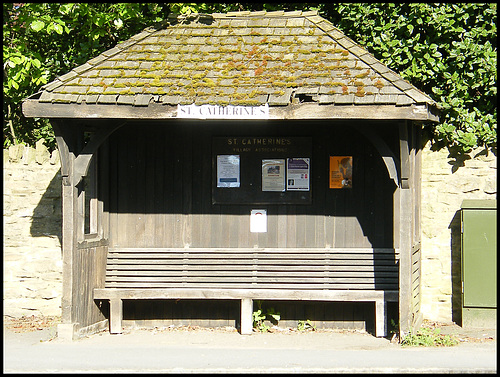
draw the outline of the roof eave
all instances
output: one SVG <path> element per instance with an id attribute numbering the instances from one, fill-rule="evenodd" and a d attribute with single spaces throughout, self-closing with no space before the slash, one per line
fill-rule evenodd
<path id="1" fill-rule="evenodd" d="M 310 119 L 331 119 L 400 120 L 404 120 L 439 122 L 438 109 L 426 103 L 403 106 L 385 105 L 342 105 L 310 103 L 292 104 L 285 106 L 269 106 L 269 119 L 273 120 Z M 69 103 L 42 103 L 35 99 L 28 99 L 23 102 L 22 108 L 24 116 L 31 118 L 35 117 L 56 119 L 60 118 L 97 119 L 137 119 L 146 120 L 177 119 L 177 106 L 166 105 L 155 103 L 150 103 L 146 106 L 117 105 L 113 104 L 89 104 L 83 103 L 79 104 Z"/>

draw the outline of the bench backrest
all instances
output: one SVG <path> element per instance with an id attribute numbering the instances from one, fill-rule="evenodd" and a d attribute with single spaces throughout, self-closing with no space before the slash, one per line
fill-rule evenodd
<path id="1" fill-rule="evenodd" d="M 197 288 L 201 289 L 220 288 L 233 289 L 258 288 L 291 290 L 289 289 L 368 290 L 398 290 L 398 256 L 394 249 L 222 249 L 170 249 L 110 248 L 108 252 L 105 288 Z"/>

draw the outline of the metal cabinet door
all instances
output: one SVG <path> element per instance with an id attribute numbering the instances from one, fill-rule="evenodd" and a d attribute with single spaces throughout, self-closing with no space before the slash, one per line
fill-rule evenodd
<path id="1" fill-rule="evenodd" d="M 496 239 L 496 210 L 472 208 L 462 210 L 462 263 L 463 307 L 487 307 L 492 308 L 496 307 L 496 292 L 497 288 L 496 271 L 497 262 Z"/>

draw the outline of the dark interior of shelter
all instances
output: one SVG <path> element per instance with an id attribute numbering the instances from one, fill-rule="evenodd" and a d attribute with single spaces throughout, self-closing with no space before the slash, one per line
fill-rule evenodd
<path id="1" fill-rule="evenodd" d="M 393 222 L 394 218 L 393 197 L 396 187 L 379 152 L 370 139 L 374 132 L 398 155 L 399 141 L 398 124 L 385 121 L 259 121 L 198 121 L 179 120 L 166 122 L 130 122 L 115 131 L 99 149 L 91 167 L 97 170 L 97 196 L 109 216 L 108 235 L 109 247 L 136 248 L 394 248 Z M 123 319 L 144 323 L 190 324 L 208 326 L 238 326 L 240 309 L 238 300 L 124 300 Z M 374 327 L 374 304 L 359 302 L 320 302 L 264 301 L 253 303 L 266 309 L 272 307 L 281 314 L 280 326 L 296 326 L 297 321 L 309 319 L 319 327 L 364 328 L 368 331 Z M 261 175 L 263 159 L 310 158 L 310 189 L 306 191 L 263 192 Z M 217 155 L 239 155 L 241 181 L 238 188 L 216 187 Z M 350 188 L 334 189 L 329 187 L 329 156 L 352 156 L 352 182 Z M 384 273 L 384 260 L 379 260 L 374 255 L 375 270 L 373 289 L 398 289 L 397 269 Z M 250 211 L 256 208 L 267 210 L 267 233 L 250 233 Z M 388 323 L 399 314 L 397 303 L 389 303 L 388 308 Z M 393 264 L 397 256 L 391 255 Z"/>
<path id="2" fill-rule="evenodd" d="M 99 190 L 99 199 L 104 202 L 104 211 L 110 213 L 109 247 L 185 247 L 186 242 L 192 247 L 254 247 L 257 240 L 257 247 L 278 247 L 278 228 L 273 229 L 282 216 L 297 215 L 295 226 L 296 236 L 284 247 L 393 247 L 393 194 L 396 186 L 389 176 L 381 156 L 363 134 L 355 128 L 329 122 L 309 122 L 251 124 L 238 127 L 233 125 L 181 124 L 160 125 L 154 124 L 125 126 L 115 132 L 100 149 L 97 158 L 102 179 L 97 182 L 110 181 Z M 294 137 L 310 145 L 300 152 L 292 150 L 248 153 L 248 158 L 241 152 L 241 167 L 241 185 L 238 189 L 214 188 L 214 156 L 220 152 L 213 150 L 212 138 L 235 136 L 252 139 L 267 137 Z M 270 192 L 264 201 L 242 203 L 251 192 L 260 192 L 261 158 L 276 158 L 285 157 L 309 157 L 311 161 L 311 176 L 310 191 L 304 193 L 306 200 L 296 197 L 285 203 L 287 192 Z M 328 189 L 328 157 L 335 156 L 353 156 L 352 189 Z M 258 235 L 258 239 L 248 239 L 249 228 L 240 227 L 239 221 L 248 221 L 250 210 L 256 206 L 267 208 L 270 223 L 268 233 Z M 388 145 L 397 146 L 397 129 L 388 125 L 363 125 L 385 134 Z M 212 202 L 216 190 L 230 192 L 235 200 L 220 204 Z M 185 234 L 179 237 L 179 215 L 190 216 L 184 230 Z M 220 214 L 234 215 L 236 221 L 220 222 Z M 331 217 L 335 222 L 330 229 L 325 229 L 324 222 Z M 131 232 L 114 233 L 129 225 Z M 209 215 L 202 223 L 196 221 L 201 215 Z"/>

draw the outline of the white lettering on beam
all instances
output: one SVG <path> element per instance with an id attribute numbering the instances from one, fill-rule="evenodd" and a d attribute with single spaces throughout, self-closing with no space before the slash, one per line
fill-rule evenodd
<path id="1" fill-rule="evenodd" d="M 269 119 L 269 108 L 268 104 L 260 106 L 236 106 L 230 105 L 226 106 L 212 105 L 197 105 L 193 104 L 189 105 L 185 105 L 177 104 L 177 118 L 209 119 Z"/>

